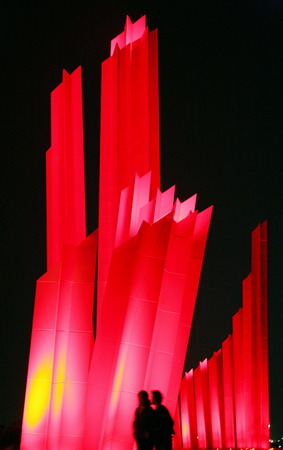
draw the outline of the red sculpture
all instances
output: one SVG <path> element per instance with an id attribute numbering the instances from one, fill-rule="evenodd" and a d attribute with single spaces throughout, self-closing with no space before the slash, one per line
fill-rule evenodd
<path id="1" fill-rule="evenodd" d="M 148 32 L 144 16 L 133 24 L 127 17 L 125 30 L 111 42 L 111 56 L 102 64 L 101 140 L 99 206 L 99 229 L 86 238 L 85 221 L 83 127 L 80 67 L 70 75 L 64 72 L 63 81 L 53 92 L 51 98 L 51 147 L 47 154 L 47 272 L 37 282 L 22 434 L 21 449 L 32 450 L 133 449 L 131 418 L 136 405 L 137 391 L 160 389 L 172 416 L 177 411 L 178 397 L 211 215 L 212 207 L 200 213 L 195 210 L 196 195 L 182 203 L 174 197 L 174 186 L 165 192 L 160 192 L 157 31 Z M 181 393 L 183 442 L 190 448 L 196 444 L 196 429 L 202 446 L 240 442 L 241 429 L 235 431 L 238 441 L 229 427 L 235 418 L 230 410 L 223 410 L 219 395 L 220 383 L 218 376 L 221 359 L 220 355 L 212 361 L 203 362 L 194 374 L 187 375 L 188 384 L 182 382 Z M 227 350 L 226 366 L 232 363 L 243 339 L 251 345 L 254 337 L 243 334 Z M 92 323 L 95 287 L 96 257 L 98 262 L 96 332 L 94 341 Z M 231 382 L 234 371 L 232 365 L 227 372 L 226 392 L 233 392 Z M 227 414 L 227 429 L 226 442 L 222 437 L 222 423 Z M 240 400 L 244 393 L 238 403 L 239 425 L 242 416 Z M 209 400 L 217 414 L 212 418 Z M 184 391 L 189 393 L 190 403 L 186 403 Z M 214 387 L 209 398 L 208 382 Z M 261 384 L 268 383 L 263 372 Z M 199 408 L 194 412 L 193 398 Z M 257 367 L 265 367 L 266 359 Z M 262 424 L 267 419 L 262 412 Z M 192 377 L 196 382 L 193 390 Z M 266 393 L 264 403 L 269 399 Z"/>

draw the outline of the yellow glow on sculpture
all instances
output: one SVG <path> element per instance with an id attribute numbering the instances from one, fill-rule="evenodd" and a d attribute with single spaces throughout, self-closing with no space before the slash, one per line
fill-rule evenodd
<path id="1" fill-rule="evenodd" d="M 60 412 L 62 405 L 64 389 L 64 385 L 66 368 L 66 354 L 65 352 L 60 354 L 59 360 L 54 379 L 54 385 L 53 408 L 52 408 L 55 418 L 57 418 Z"/>
<path id="2" fill-rule="evenodd" d="M 182 424 L 182 435 L 185 439 L 188 435 L 188 423 L 187 421 L 183 421 Z"/>
<path id="3" fill-rule="evenodd" d="M 116 407 L 119 396 L 119 393 L 121 386 L 123 378 L 126 360 L 126 353 L 125 348 L 122 354 L 119 358 L 118 366 L 116 372 L 114 381 L 113 385 L 113 389 L 111 397 L 111 410 L 113 411 Z"/>
<path id="4" fill-rule="evenodd" d="M 50 399 L 51 387 L 52 361 L 50 357 L 45 357 L 39 365 L 32 380 L 31 381 L 27 395 L 26 405 L 25 420 L 26 424 L 29 429 L 32 429 L 39 425 L 42 420 L 46 414 Z"/>

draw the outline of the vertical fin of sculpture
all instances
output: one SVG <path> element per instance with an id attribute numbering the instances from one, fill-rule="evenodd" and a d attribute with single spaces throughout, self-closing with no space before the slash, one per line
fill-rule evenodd
<path id="1" fill-rule="evenodd" d="M 244 408 L 243 381 L 244 373 L 242 354 L 244 341 L 243 340 L 243 311 L 241 307 L 238 312 L 233 316 L 232 321 L 233 349 L 233 359 L 234 381 L 234 388 L 235 414 L 236 445 L 241 449 L 244 445 L 244 441 L 245 437 L 244 432 L 245 426 L 244 422 L 245 414 Z"/>
<path id="2" fill-rule="evenodd" d="M 213 206 L 197 214 L 196 220 L 191 242 L 191 254 L 186 256 L 186 251 L 177 250 L 176 254 L 179 260 L 177 266 L 179 270 L 179 263 L 183 257 L 183 264 L 187 256 L 187 267 L 183 266 L 186 274 L 186 281 L 179 321 L 177 332 L 174 339 L 175 345 L 173 355 L 173 359 L 170 371 L 170 378 L 166 397 L 168 406 L 174 415 L 179 391 L 177 387 L 180 384 L 175 381 L 181 379 L 183 373 L 185 360 L 195 305 L 204 255 Z M 185 223 L 190 219 L 190 214 L 188 211 L 188 217 L 177 223 L 176 230 L 179 226 L 178 236 L 182 236 Z M 186 207 L 191 213 L 191 204 L 189 201 Z M 176 288 L 175 295 L 175 299 L 178 292 Z M 191 198 L 195 201 L 195 195 Z"/>
<path id="3" fill-rule="evenodd" d="M 230 334 L 223 343 L 222 346 L 222 356 L 223 366 L 222 370 L 220 374 L 220 378 L 223 377 L 223 396 L 224 418 L 224 428 L 223 433 L 224 437 L 223 446 L 225 448 L 236 448 L 235 431 L 235 408 L 234 404 L 233 375 L 233 364 L 232 341 L 232 337 Z"/>
<path id="4" fill-rule="evenodd" d="M 97 313 L 99 317 L 110 264 L 111 257 L 114 246 L 120 195 L 120 191 L 131 184 L 136 173 L 141 176 L 152 170 L 151 197 L 159 185 L 160 176 L 159 161 L 159 124 L 158 91 L 157 40 L 157 31 L 149 32 L 145 25 L 145 16 L 133 24 L 128 17 L 124 32 L 111 42 L 111 56 L 102 65 L 101 127 L 100 187 L 99 194 L 99 251 L 98 274 L 98 309 Z"/>
<path id="5" fill-rule="evenodd" d="M 48 271 L 37 282 L 28 374 L 22 432 L 21 449 L 46 449 L 67 448 L 71 450 L 81 449 L 83 444 L 85 404 L 90 357 L 93 346 L 93 332 L 92 321 L 97 239 L 96 231 L 85 239 L 84 159 L 83 148 L 83 128 L 81 86 L 81 69 L 79 68 L 70 75 L 63 72 L 63 82 L 53 91 L 51 99 L 51 124 L 52 144 L 47 154 L 47 239 Z"/>
<path id="6" fill-rule="evenodd" d="M 224 412 L 223 397 L 223 379 L 221 378 L 222 360 L 222 353 L 220 349 L 218 352 L 214 353 L 213 357 L 208 360 L 209 391 L 210 402 L 211 420 L 211 428 L 213 431 L 211 434 L 212 444 L 212 448 L 223 448 L 224 417 L 223 412 Z"/>
<path id="7" fill-rule="evenodd" d="M 257 432 L 254 438 L 254 445 L 263 449 L 268 448 L 269 432 L 269 406 L 268 361 L 268 334 L 267 329 L 268 325 L 267 302 L 267 222 L 263 222 L 254 232 L 252 236 L 252 282 L 253 328 L 255 329 L 256 339 L 257 365 L 257 391 L 259 394 L 257 398 L 258 415 L 257 418 Z"/>
<path id="8" fill-rule="evenodd" d="M 243 354 L 243 372 L 242 376 L 245 378 L 243 383 L 243 408 L 245 429 L 251 430 L 245 441 L 245 444 L 252 448 L 253 446 L 254 439 L 253 435 L 258 425 L 257 424 L 258 421 L 253 413 L 254 406 L 257 401 L 257 389 L 255 383 L 253 382 L 254 378 L 253 368 L 256 344 L 256 337 L 254 327 L 250 325 L 254 319 L 253 317 L 252 304 L 252 296 L 251 273 L 243 281 L 242 285 L 243 307 L 243 343 L 245 350 Z"/>
<path id="9" fill-rule="evenodd" d="M 207 394 L 207 360 L 202 361 L 194 372 L 194 386 L 195 390 L 196 412 L 197 431 L 198 441 L 198 448 L 207 448 L 208 446 L 207 426 L 206 407 L 206 401 L 208 401 Z"/>
<path id="10" fill-rule="evenodd" d="M 46 180 L 47 188 L 47 265 L 48 269 L 60 261 L 63 245 L 77 245 L 86 237 L 85 214 L 84 164 L 83 139 L 83 122 L 81 88 L 81 68 L 79 67 L 70 75 L 64 70 L 63 75 L 63 82 L 51 93 L 51 146 L 46 155 L 47 176 Z"/>
<path id="11" fill-rule="evenodd" d="M 180 392 L 180 414 L 181 426 L 182 440 L 183 448 L 198 448 L 197 429 L 196 417 L 195 402 L 195 393 L 193 373 L 193 369 L 191 369 L 190 372 L 186 373 L 182 381 Z"/>

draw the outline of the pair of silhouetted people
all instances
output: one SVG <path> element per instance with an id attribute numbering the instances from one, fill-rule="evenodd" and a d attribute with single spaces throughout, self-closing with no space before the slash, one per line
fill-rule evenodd
<path id="1" fill-rule="evenodd" d="M 167 408 L 162 403 L 162 394 L 158 391 L 152 391 L 152 404 L 156 406 L 154 410 L 150 405 L 147 391 L 140 391 L 138 395 L 139 403 L 135 413 L 134 426 L 134 436 L 139 450 L 151 450 L 154 448 L 157 450 L 172 450 L 172 436 L 174 433 L 173 427 L 174 423 Z"/>

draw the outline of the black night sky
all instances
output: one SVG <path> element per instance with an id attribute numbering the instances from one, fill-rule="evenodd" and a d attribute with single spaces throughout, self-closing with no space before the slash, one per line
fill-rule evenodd
<path id="1" fill-rule="evenodd" d="M 181 201 L 198 192 L 197 207 L 201 210 L 213 204 L 214 209 L 196 307 L 186 365 L 187 370 L 216 351 L 231 330 L 231 318 L 241 305 L 241 283 L 250 270 L 250 234 L 259 222 L 267 219 L 269 224 L 269 325 L 271 436 L 280 439 L 283 435 L 283 374 L 282 219 L 282 107 L 283 101 L 282 32 L 283 4 L 281 0 L 234 1 L 230 0 L 188 0 L 184 2 L 122 1 L 40 2 L 2 0 L 0 4 L 1 36 L 1 170 L 2 260 L 1 339 L 0 424 L 8 425 L 21 419 L 23 405 L 34 299 L 35 281 L 46 271 L 45 204 L 45 152 L 50 146 L 50 92 L 60 83 L 63 68 L 71 72 L 80 64 L 83 69 L 83 82 L 88 233 L 97 226 L 99 145 L 100 63 L 109 56 L 109 41 L 123 30 L 126 13 L 134 21 L 146 13 L 149 29 L 159 28 L 160 120 L 162 189 L 175 185 Z"/>

